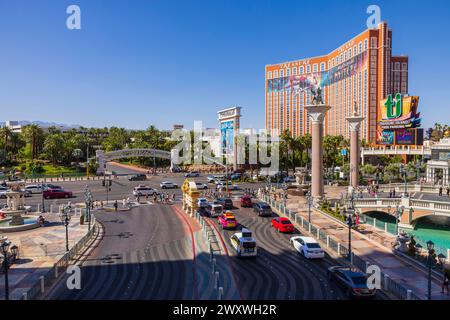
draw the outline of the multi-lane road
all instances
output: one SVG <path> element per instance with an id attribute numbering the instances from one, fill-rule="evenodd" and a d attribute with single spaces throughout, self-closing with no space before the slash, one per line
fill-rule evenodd
<path id="1" fill-rule="evenodd" d="M 212 281 L 208 251 L 202 239 L 200 224 L 181 211 L 180 201 L 172 205 L 153 203 L 142 205 L 125 212 L 98 212 L 94 214 L 104 228 L 103 236 L 86 260 L 81 263 L 81 290 L 68 290 L 63 280 L 54 290 L 48 298 L 55 299 L 185 299 L 190 300 L 214 298 L 218 295 L 209 292 Z M 235 201 L 234 213 L 241 227 L 248 227 L 253 233 L 258 245 L 258 257 L 254 259 L 240 259 L 235 255 L 229 239 L 234 231 L 221 230 L 215 219 L 207 219 L 215 227 L 225 251 L 218 267 L 225 290 L 225 298 L 253 300 L 260 299 L 346 299 L 345 291 L 328 281 L 326 273 L 328 267 L 337 263 L 329 256 L 322 260 L 310 261 L 299 255 L 290 245 L 289 240 L 292 234 L 280 234 L 271 227 L 271 218 L 258 217 L 252 209 L 240 208 L 239 201 Z M 130 182 L 121 178 L 113 184 L 110 199 L 115 196 L 119 199 L 131 192 L 132 187 L 143 182 Z M 152 177 L 146 184 L 156 187 L 161 181 L 170 180 L 181 184 L 184 178 L 180 175 Z M 86 182 L 71 182 L 67 184 L 80 199 Z M 101 200 L 103 189 L 101 182 L 91 181 L 90 185 L 96 199 Z M 181 195 L 181 190 L 173 190 L 176 194 Z M 203 182 L 206 177 L 200 177 L 198 181 Z"/>

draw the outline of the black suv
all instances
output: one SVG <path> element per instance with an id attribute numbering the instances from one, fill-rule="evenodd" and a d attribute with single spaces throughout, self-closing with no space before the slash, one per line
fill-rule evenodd
<path id="1" fill-rule="evenodd" d="M 259 202 L 254 204 L 254 211 L 260 216 L 266 216 L 271 217 L 272 215 L 272 211 L 270 206 L 266 203 L 262 202 Z"/>
<path id="2" fill-rule="evenodd" d="M 229 198 L 220 198 L 216 200 L 222 205 L 222 206 L 224 210 L 232 210 L 233 208 L 233 201 Z"/>
<path id="3" fill-rule="evenodd" d="M 132 176 L 127 180 L 132 181 L 145 181 L 147 178 L 145 174 L 137 174 Z"/>

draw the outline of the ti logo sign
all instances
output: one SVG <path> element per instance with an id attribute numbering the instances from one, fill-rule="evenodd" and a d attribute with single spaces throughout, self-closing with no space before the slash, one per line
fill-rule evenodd
<path id="1" fill-rule="evenodd" d="M 386 115 L 388 119 L 394 119 L 399 118 L 402 114 L 402 96 L 399 92 L 395 95 L 395 99 L 392 98 L 392 95 L 388 95 L 387 99 L 385 103 L 386 111 L 387 109 Z"/>

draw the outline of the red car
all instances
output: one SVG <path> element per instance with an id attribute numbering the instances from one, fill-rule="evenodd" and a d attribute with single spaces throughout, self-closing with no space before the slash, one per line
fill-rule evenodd
<path id="1" fill-rule="evenodd" d="M 44 191 L 43 192 L 43 197 L 46 199 L 66 198 L 69 198 L 73 196 L 73 195 L 71 191 L 66 191 L 62 189 L 48 189 Z"/>
<path id="2" fill-rule="evenodd" d="M 282 217 L 278 217 L 272 220 L 272 226 L 280 232 L 293 232 L 295 229 L 293 225 L 288 218 Z"/>
<path id="3" fill-rule="evenodd" d="M 250 196 L 246 195 L 245 195 L 241 197 L 240 200 L 241 207 L 251 207 L 253 206 L 252 201 Z"/>

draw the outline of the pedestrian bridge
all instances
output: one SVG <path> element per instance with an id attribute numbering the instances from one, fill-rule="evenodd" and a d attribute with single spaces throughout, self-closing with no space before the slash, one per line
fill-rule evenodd
<path id="1" fill-rule="evenodd" d="M 173 161 L 172 153 L 177 150 L 167 151 L 155 149 L 141 148 L 137 148 L 135 149 L 128 149 L 105 152 L 102 150 L 96 150 L 96 157 L 98 165 L 97 174 L 104 174 L 106 169 L 106 162 L 114 160 L 123 158 L 140 157 L 145 157 L 156 158 L 167 159 L 171 161 L 171 170 L 179 168 Z"/>
<path id="2" fill-rule="evenodd" d="M 413 199 L 403 197 L 405 198 L 384 198 L 362 199 L 355 199 L 354 202 L 355 208 L 362 213 L 377 211 L 380 211 L 395 216 L 396 212 L 396 206 L 404 206 L 405 209 L 400 219 L 401 226 L 405 228 L 412 228 L 417 220 L 417 219 L 428 216 L 445 216 L 450 217 L 450 202 L 443 202 Z"/>
<path id="3" fill-rule="evenodd" d="M 364 156 L 389 155 L 412 155 L 431 156 L 431 148 L 422 146 L 386 146 L 382 147 L 377 147 L 361 148 L 361 158 L 364 165 Z"/>

